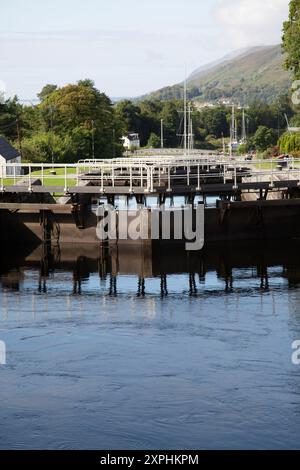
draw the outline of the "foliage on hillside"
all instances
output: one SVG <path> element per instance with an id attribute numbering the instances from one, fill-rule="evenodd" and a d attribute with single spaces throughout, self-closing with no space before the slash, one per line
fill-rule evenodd
<path id="1" fill-rule="evenodd" d="M 260 101 L 269 103 L 273 103 L 277 98 L 280 95 L 288 92 L 290 85 L 290 74 L 283 69 L 284 58 L 280 46 L 272 46 L 268 47 L 258 47 L 231 60 L 227 60 L 207 70 L 203 69 L 198 73 L 193 73 L 188 81 L 188 95 L 189 99 L 197 99 L 203 102 L 209 101 L 214 102 L 218 100 L 227 99 L 233 100 L 242 105 L 246 105 L 254 101 Z M 180 99 L 183 94 L 183 84 L 176 85 L 167 87 L 152 93 L 147 97 L 142 98 L 167 100 L 172 99 Z"/>

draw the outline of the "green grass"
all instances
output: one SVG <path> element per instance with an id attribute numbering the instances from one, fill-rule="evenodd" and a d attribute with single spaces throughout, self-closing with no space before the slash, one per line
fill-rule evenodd
<path id="1" fill-rule="evenodd" d="M 277 170 L 277 163 L 265 162 L 263 163 L 256 163 L 255 166 L 256 169 L 262 170 L 266 169 L 267 170 Z"/>
<path id="2" fill-rule="evenodd" d="M 52 175 L 51 173 L 51 169 L 44 170 L 44 174 L 43 183 L 46 186 L 64 186 L 65 184 L 65 168 L 57 168 L 55 169 L 56 175 Z M 76 184 L 76 168 L 67 168 L 67 186 L 75 186 Z M 32 174 L 32 178 L 36 177 L 38 178 L 42 176 L 42 171 L 38 170 L 39 171 L 33 171 Z M 74 174 L 74 178 L 69 177 Z"/>
<path id="3" fill-rule="evenodd" d="M 277 171 L 278 169 L 278 162 L 264 162 L 260 163 L 255 163 L 255 168 L 259 170 L 272 170 Z M 299 169 L 300 167 L 298 162 L 294 163 L 294 169 Z M 290 170 L 292 167 L 292 163 L 290 160 L 289 164 Z M 287 171 L 288 169 L 288 167 L 283 167 L 283 171 Z"/>
<path id="4" fill-rule="evenodd" d="M 48 169 L 44 170 L 43 185 L 46 186 L 51 186 L 64 187 L 65 183 L 65 168 L 55 168 L 56 175 L 51 175 L 51 168 Z M 76 177 L 76 168 L 67 168 L 67 176 L 68 174 L 67 183 L 67 187 L 76 186 L 77 182 Z M 17 183 L 22 179 L 26 180 L 27 175 L 22 175 L 24 176 L 17 177 L 15 181 L 13 177 L 4 178 L 3 182 L 4 186 L 11 186 Z M 42 174 L 41 170 L 31 171 L 31 180 L 36 179 L 41 179 Z M 72 174 L 74 176 L 72 179 Z"/>

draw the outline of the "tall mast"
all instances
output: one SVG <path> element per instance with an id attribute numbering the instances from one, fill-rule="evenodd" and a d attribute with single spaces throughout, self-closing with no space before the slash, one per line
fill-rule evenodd
<path id="1" fill-rule="evenodd" d="M 223 152 L 224 157 L 226 153 L 226 149 L 225 142 L 224 133 L 222 131 L 222 138 Z"/>
<path id="2" fill-rule="evenodd" d="M 161 120 L 161 149 L 165 148 L 164 147 L 164 122 L 162 118 Z"/>
<path id="3" fill-rule="evenodd" d="M 238 132 L 237 119 L 235 119 L 235 128 L 234 137 L 234 141 L 237 142 L 238 138 L 238 134 L 237 136 Z"/>
<path id="4" fill-rule="evenodd" d="M 232 109 L 232 116 L 231 133 L 231 142 L 232 144 L 235 139 L 235 107 L 233 104 Z"/>
<path id="5" fill-rule="evenodd" d="M 188 107 L 188 154 L 190 154 L 190 151 L 192 147 L 192 132 L 191 128 L 192 124 L 191 119 L 191 105 L 189 102 Z"/>
<path id="6" fill-rule="evenodd" d="M 193 122 L 191 118 L 190 130 L 191 128 L 191 150 L 193 150 L 194 146 L 194 141 L 193 126 Z"/>
<path id="7" fill-rule="evenodd" d="M 232 108 L 232 115 L 230 129 L 230 136 L 229 151 L 230 157 L 232 157 L 233 145 L 235 133 L 235 108 L 233 103 Z"/>
<path id="8" fill-rule="evenodd" d="M 245 116 L 245 110 L 243 107 L 242 124 L 242 143 L 246 143 L 247 141 L 246 125 Z"/>
<path id="9" fill-rule="evenodd" d="M 185 73 L 184 90 L 184 155 L 186 155 L 187 149 L 187 82 L 186 75 Z"/>

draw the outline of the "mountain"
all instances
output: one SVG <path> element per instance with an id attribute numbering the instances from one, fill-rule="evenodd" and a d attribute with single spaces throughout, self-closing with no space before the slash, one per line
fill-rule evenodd
<path id="1" fill-rule="evenodd" d="M 281 94 L 288 92 L 291 85 L 290 74 L 283 67 L 284 57 L 282 53 L 280 44 L 275 46 L 262 46 L 236 51 L 220 60 L 199 68 L 192 73 L 188 79 L 188 97 L 202 102 L 233 101 L 245 105 L 256 100 L 268 102 L 272 102 Z M 163 100 L 175 98 L 180 99 L 183 94 L 183 84 L 180 83 L 173 86 L 165 87 L 141 98 L 159 99 Z"/>
<path id="2" fill-rule="evenodd" d="M 254 48 L 245 48 L 236 50 L 222 57 L 222 58 L 212 62 L 208 64 L 205 64 L 196 69 L 188 78 L 188 81 L 192 81 L 194 78 L 196 79 L 205 72 L 207 72 L 215 68 L 220 65 L 230 62 L 239 57 L 240 58 L 249 53 L 257 49 L 257 47 L 252 47 Z"/>

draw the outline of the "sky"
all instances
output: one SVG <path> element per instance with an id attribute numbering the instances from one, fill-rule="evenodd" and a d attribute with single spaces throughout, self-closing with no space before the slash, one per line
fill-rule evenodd
<path id="1" fill-rule="evenodd" d="M 183 80 L 186 68 L 188 74 L 200 66 L 220 58 L 231 51 L 249 46 L 275 44 L 280 43 L 282 24 L 288 15 L 288 0 L 93 0 L 53 0 L 45 2 L 38 0 L 0 0 L 0 90 L 5 89 L 7 97 L 16 94 L 23 100 L 33 100 L 45 84 L 52 83 L 60 86 L 86 78 L 92 78 L 99 89 L 112 97 L 131 97 L 140 95 Z"/>

